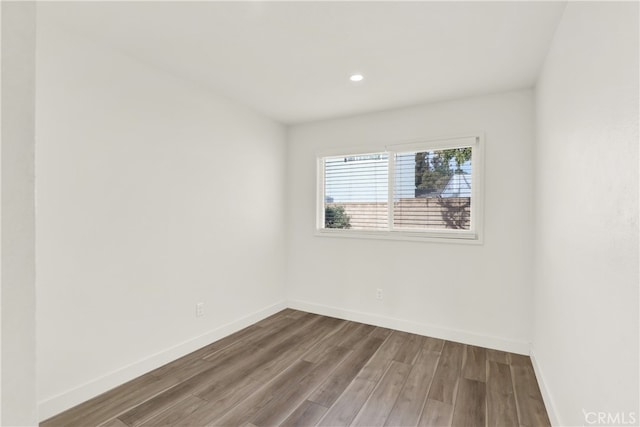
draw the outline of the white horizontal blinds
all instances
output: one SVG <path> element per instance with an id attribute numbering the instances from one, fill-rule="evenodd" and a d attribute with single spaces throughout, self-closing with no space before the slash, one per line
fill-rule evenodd
<path id="1" fill-rule="evenodd" d="M 324 159 L 324 216 L 325 220 L 324 228 L 336 228 L 362 230 L 388 229 L 388 155 L 384 152 L 367 154 L 343 156 L 339 157 L 329 157 Z"/>
<path id="2" fill-rule="evenodd" d="M 472 172 L 472 147 L 462 147 L 450 149 L 403 152 L 396 155 L 395 166 L 393 225 L 394 229 L 426 229 L 469 230 L 471 223 Z"/>

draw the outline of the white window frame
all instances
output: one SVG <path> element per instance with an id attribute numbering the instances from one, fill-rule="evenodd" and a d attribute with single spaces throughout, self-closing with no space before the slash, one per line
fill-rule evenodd
<path id="1" fill-rule="evenodd" d="M 338 149 L 328 150 L 317 154 L 316 236 L 328 237 L 418 241 L 452 243 L 483 244 L 484 182 L 484 136 L 480 133 L 466 135 L 433 139 L 422 139 L 418 141 L 384 146 L 377 149 L 373 146 L 348 149 Z M 470 230 L 429 229 L 411 230 L 394 228 L 393 221 L 395 174 L 395 163 L 396 155 L 407 152 L 440 150 L 465 147 L 472 147 L 472 184 Z M 389 229 L 380 230 L 324 229 L 325 220 L 324 167 L 324 159 L 329 157 L 374 154 L 383 153 L 388 154 L 388 171 L 389 183 L 388 199 Z"/>

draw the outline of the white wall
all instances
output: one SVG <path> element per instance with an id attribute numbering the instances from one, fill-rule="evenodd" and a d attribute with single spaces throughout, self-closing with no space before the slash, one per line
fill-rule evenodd
<path id="1" fill-rule="evenodd" d="M 285 128 L 190 83 L 91 42 L 80 34 L 65 34 L 48 21 L 46 11 L 39 9 L 37 47 L 37 145 L 36 168 L 37 209 L 38 385 L 42 419 L 161 364 L 284 307 L 284 224 Z M 205 302 L 205 317 L 195 318 L 195 303 Z"/>
<path id="2" fill-rule="evenodd" d="M 2 362 L 2 246 L 1 242 L 2 236 L 2 228 L 1 224 L 2 218 L 2 204 L 0 200 L 0 426 L 2 422 L 2 408 L 3 404 L 2 393 L 2 368 L 1 370 Z M 1 85 L 2 77 L 2 48 L 1 50 L 2 42 L 2 7 L 0 4 L 0 195 L 1 197 L 2 179 L 2 117 L 2 83 Z M 33 286 L 35 290 L 35 280 Z M 35 268 L 35 262 L 34 264 L 34 270 Z"/>
<path id="3" fill-rule="evenodd" d="M 34 3 L 24 2 L 2 2 L 2 88 L 1 181 L 2 235 L 1 280 L 2 304 L 1 310 L 2 366 L 2 391 L 0 424 L 10 426 L 37 424 L 36 393 L 35 271 L 34 200 L 34 164 L 35 64 L 36 20 Z"/>
<path id="4" fill-rule="evenodd" d="M 295 126 L 290 129 L 288 147 L 288 295 L 294 307 L 502 349 L 527 353 L 530 333 L 532 254 L 532 216 L 534 108 L 532 91 L 520 91 Z M 486 138 L 485 165 L 485 223 L 484 244 L 480 245 L 349 239 L 315 236 L 316 154 L 326 148 L 392 144 L 418 139 L 462 134 L 483 131 Z M 384 300 L 375 300 L 375 288 L 384 289 Z"/>
<path id="5" fill-rule="evenodd" d="M 536 223 L 536 254 L 535 304 L 532 353 L 537 363 L 538 375 L 546 385 L 547 401 L 559 425 L 582 425 L 586 422 L 583 411 L 602 411 L 614 414 L 635 412 L 636 423 L 640 421 L 638 409 L 638 298 L 639 277 L 638 272 L 638 136 L 638 3 L 569 3 L 545 63 L 537 88 L 537 124 L 535 213 Z"/>

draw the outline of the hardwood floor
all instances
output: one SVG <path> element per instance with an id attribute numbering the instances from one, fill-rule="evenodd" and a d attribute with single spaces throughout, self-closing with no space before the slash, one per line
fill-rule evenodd
<path id="1" fill-rule="evenodd" d="M 347 426 L 550 426 L 531 363 L 528 357 L 287 309 L 262 321 L 120 386 L 41 423 L 42 427 L 69 426 L 137 427 L 142 426 Z"/>

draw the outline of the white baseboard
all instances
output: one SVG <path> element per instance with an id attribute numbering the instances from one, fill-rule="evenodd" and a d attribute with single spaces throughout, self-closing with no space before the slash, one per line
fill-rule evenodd
<path id="1" fill-rule="evenodd" d="M 41 421 L 59 413 L 152 370 L 244 328 L 288 307 L 283 301 L 259 310 L 241 318 L 221 326 L 204 334 L 188 340 L 102 376 L 65 392 L 43 400 L 38 403 L 38 413 Z"/>
<path id="2" fill-rule="evenodd" d="M 529 354 L 530 345 L 526 342 L 513 341 L 501 338 L 448 328 L 402 319 L 343 309 L 336 307 L 322 305 L 296 300 L 288 300 L 288 307 L 309 312 L 383 327 L 447 340 L 525 355 Z"/>
<path id="3" fill-rule="evenodd" d="M 336 307 L 315 304 L 297 300 L 290 300 L 269 306 L 201 335 L 154 354 L 67 391 L 38 402 L 39 420 L 44 420 L 113 388 L 237 331 L 261 320 L 287 307 L 304 311 L 398 330 L 478 346 L 527 355 L 530 349 L 528 343 L 507 340 L 500 338 L 395 318 L 343 309 Z M 533 362 L 552 423 L 558 425 L 552 417 L 552 408 L 536 364 Z"/>
<path id="4" fill-rule="evenodd" d="M 565 425 L 560 422 L 557 411 L 544 379 L 544 376 L 535 356 L 535 352 L 533 348 L 530 348 L 530 356 L 532 364 L 535 374 L 543 399 L 550 421 L 552 426 L 560 426 Z"/>

